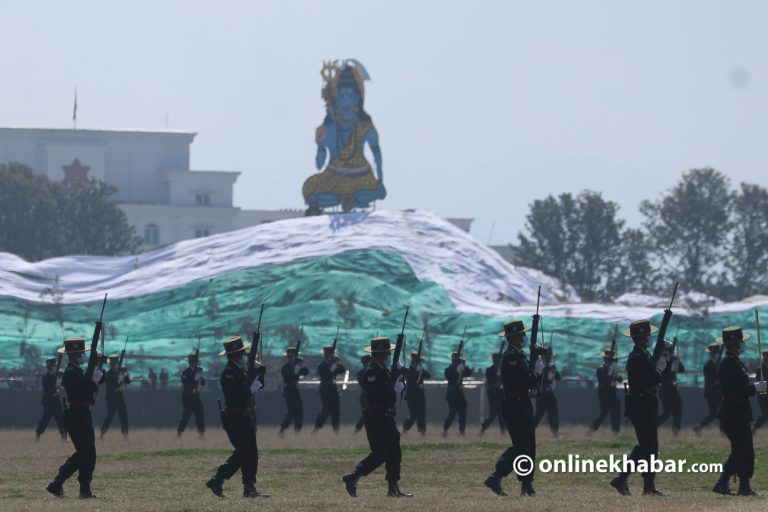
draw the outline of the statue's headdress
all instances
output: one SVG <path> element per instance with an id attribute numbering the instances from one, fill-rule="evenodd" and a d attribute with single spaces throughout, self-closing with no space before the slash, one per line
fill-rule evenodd
<path id="1" fill-rule="evenodd" d="M 322 92 L 323 99 L 328 103 L 332 101 L 339 87 L 347 85 L 356 87 L 360 94 L 361 100 L 364 101 L 365 93 L 364 82 L 370 80 L 370 76 L 365 68 L 360 62 L 355 59 L 348 59 L 341 61 L 337 60 L 324 62 L 321 71 L 321 75 L 324 81 L 324 86 Z"/>

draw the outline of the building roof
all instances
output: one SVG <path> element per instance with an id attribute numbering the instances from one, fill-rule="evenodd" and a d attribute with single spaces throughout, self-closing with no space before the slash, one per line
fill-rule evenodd
<path id="1" fill-rule="evenodd" d="M 144 137 L 148 136 L 153 137 L 178 137 L 187 139 L 191 142 L 198 132 L 175 130 L 160 130 L 114 129 L 52 128 L 26 127 L 0 127 L 0 135 L 5 136 L 11 136 L 15 135 L 22 136 L 37 135 L 53 137 L 77 135 L 86 136 L 108 135 L 130 137 Z"/>

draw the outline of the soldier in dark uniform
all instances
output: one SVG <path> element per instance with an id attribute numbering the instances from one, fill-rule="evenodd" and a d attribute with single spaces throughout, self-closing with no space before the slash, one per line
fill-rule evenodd
<path id="1" fill-rule="evenodd" d="M 362 368 L 357 373 L 357 379 L 360 389 L 360 395 L 359 400 L 361 407 L 361 416 L 355 426 L 355 433 L 359 432 L 364 426 L 364 411 L 366 407 L 366 397 L 363 383 L 365 374 L 371 362 L 371 355 L 366 355 L 361 358 Z"/>
<path id="2" fill-rule="evenodd" d="M 559 438 L 559 413 L 557 400 L 554 391 L 556 381 L 561 380 L 561 376 L 556 367 L 554 359 L 556 354 L 549 348 L 544 358 L 545 369 L 540 384 L 541 388 L 540 393 L 536 401 L 536 410 L 533 424 L 537 427 L 544 415 L 547 414 L 549 424 L 553 437 Z"/>
<path id="3" fill-rule="evenodd" d="M 223 482 L 231 477 L 240 469 L 242 475 L 243 496 L 249 498 L 270 496 L 256 490 L 256 478 L 258 467 L 258 450 L 256 438 L 256 427 L 254 421 L 254 407 L 252 393 L 263 387 L 266 368 L 256 361 L 254 375 L 248 375 L 246 350 L 251 344 L 244 344 L 240 336 L 236 336 L 223 341 L 224 349 L 219 355 L 227 355 L 228 361 L 221 374 L 220 383 L 226 406 L 221 413 L 223 427 L 234 449 L 232 454 L 217 470 L 215 474 L 205 485 L 216 495 L 223 498 Z"/>
<path id="4" fill-rule="evenodd" d="M 204 408 L 199 393 L 200 386 L 204 386 L 206 381 L 202 374 L 202 369 L 199 365 L 196 353 L 191 353 L 188 357 L 188 367 L 181 373 L 182 391 L 181 397 L 182 401 L 182 417 L 177 428 L 177 437 L 181 437 L 193 412 L 194 412 L 196 428 L 200 436 L 204 436 L 205 428 Z"/>
<path id="5" fill-rule="evenodd" d="M 64 346 L 57 351 L 67 355 L 69 361 L 62 379 L 62 384 L 67 394 L 68 406 L 64 413 L 64 422 L 65 428 L 75 448 L 75 453 L 59 468 L 57 476 L 45 489 L 56 497 L 64 497 L 63 485 L 67 479 L 77 472 L 80 489 L 79 498 L 96 498 L 91 489 L 91 483 L 96 460 L 95 440 L 91 412 L 94 402 L 94 397 L 104 373 L 98 368 L 94 368 L 92 375 L 88 377 L 81 367 L 85 352 L 89 350 L 85 348 L 85 340 L 81 338 L 64 339 Z"/>
<path id="6" fill-rule="evenodd" d="M 735 474 L 739 479 L 738 495 L 753 496 L 757 494 L 751 489 L 750 480 L 753 475 L 755 462 L 752 433 L 750 428 L 752 417 L 750 397 L 758 393 L 765 393 L 768 387 L 764 379 L 750 385 L 748 374 L 745 366 L 739 357 L 744 348 L 744 343 L 751 336 L 742 332 L 741 328 L 733 326 L 723 329 L 722 336 L 717 342 L 725 345 L 725 353 L 718 370 L 722 400 L 719 415 L 722 428 L 729 440 L 731 451 L 723 466 L 723 470 L 719 479 L 713 488 L 714 493 L 730 495 L 729 480 Z"/>
<path id="7" fill-rule="evenodd" d="M 415 351 L 411 353 L 411 362 L 406 375 L 406 381 L 405 398 L 409 412 L 409 416 L 405 421 L 403 425 L 404 431 L 408 431 L 415 423 L 419 432 L 423 437 L 426 432 L 426 402 L 424 388 L 424 380 L 432 378 L 430 372 L 424 368 L 424 358 Z"/>
<path id="8" fill-rule="evenodd" d="M 620 431 L 620 403 L 616 388 L 616 383 L 623 380 L 618 374 L 617 364 L 618 358 L 615 353 L 610 350 L 606 350 L 602 352 L 603 358 L 603 365 L 597 368 L 596 373 L 598 384 L 597 390 L 600 412 L 590 426 L 590 432 L 596 431 L 601 425 L 609 413 L 612 431 L 617 435 Z"/>
<path id="9" fill-rule="evenodd" d="M 443 437 L 446 437 L 449 429 L 455 418 L 458 414 L 459 422 L 459 431 L 461 436 L 465 435 L 467 404 L 463 388 L 463 378 L 471 376 L 472 372 L 466 365 L 464 360 L 460 358 L 458 353 L 454 352 L 451 357 L 451 365 L 447 367 L 444 372 L 447 383 L 446 401 L 448 402 L 449 411 L 443 425 Z"/>
<path id="10" fill-rule="evenodd" d="M 649 463 L 652 455 L 658 455 L 658 429 L 657 425 L 658 409 L 657 389 L 661 381 L 661 373 L 667 366 L 667 362 L 662 357 L 655 365 L 648 351 L 648 346 L 651 335 L 659 330 L 647 320 L 639 320 L 631 323 L 629 328 L 623 332 L 624 336 L 632 336 L 634 347 L 627 359 L 626 366 L 629 389 L 625 401 L 625 414 L 633 424 L 638 442 L 627 457 L 636 462 L 643 460 Z M 630 495 L 628 483 L 629 472 L 622 472 L 610 481 L 610 485 L 623 495 Z M 643 495 L 659 496 L 663 494 L 655 487 L 655 472 L 642 473 L 644 483 Z"/>
<path id="11" fill-rule="evenodd" d="M 693 429 L 697 435 L 701 435 L 702 430 L 717 417 L 718 412 L 721 400 L 720 393 L 718 369 L 720 361 L 720 345 L 715 343 L 708 346 L 709 359 L 705 364 L 703 368 L 704 380 L 704 392 L 708 407 L 708 413 Z"/>
<path id="12" fill-rule="evenodd" d="M 107 413 L 102 425 L 100 437 L 103 439 L 116 412 L 119 417 L 123 437 L 127 437 L 129 429 L 127 410 L 123 394 L 123 386 L 129 384 L 131 381 L 126 368 L 120 368 L 118 373 L 119 354 L 112 354 L 108 359 L 110 367 L 105 376 L 106 388 Z"/>
<path id="13" fill-rule="evenodd" d="M 530 473 L 523 475 L 518 473 L 517 478 L 521 483 L 521 495 L 526 496 L 536 495 L 533 486 L 536 452 L 535 428 L 533 418 L 533 409 L 530 397 L 530 391 L 536 388 L 539 377 L 544 369 L 544 364 L 539 357 L 531 366 L 522 348 L 527 340 L 526 329 L 522 321 L 511 321 L 504 324 L 504 331 L 498 335 L 507 337 L 508 346 L 502 357 L 500 366 L 503 396 L 501 406 L 502 413 L 513 445 L 504 451 L 496 463 L 494 472 L 484 481 L 484 485 L 491 489 L 496 495 L 507 496 L 501 485 L 501 480 L 512 472 L 515 459 L 519 456 L 526 456 L 531 458 Z M 527 471 L 527 466 L 518 465 L 518 470 Z"/>
<path id="14" fill-rule="evenodd" d="M 351 498 L 356 497 L 357 483 L 360 478 L 371 473 L 381 465 L 385 464 L 387 482 L 389 487 L 388 497 L 410 497 L 414 495 L 402 491 L 399 487 L 401 459 L 400 436 L 397 427 L 395 406 L 397 394 L 401 392 L 405 386 L 397 375 L 391 375 L 385 364 L 393 347 L 388 337 L 376 337 L 371 340 L 370 345 L 364 350 L 372 354 L 372 361 L 364 376 L 363 384 L 367 399 L 364 413 L 366 433 L 371 451 L 367 457 L 358 463 L 353 472 L 341 477 Z M 398 379 L 393 388 L 390 379 Z"/>
<path id="15" fill-rule="evenodd" d="M 36 441 L 39 441 L 40 437 L 46 429 L 52 417 L 55 420 L 62 440 L 66 440 L 66 432 L 64 428 L 62 407 L 59 394 L 59 385 L 56 365 L 58 359 L 52 358 L 46 361 L 46 372 L 42 378 L 42 383 L 43 393 L 41 403 L 43 407 L 43 413 L 36 430 Z"/>
<path id="16" fill-rule="evenodd" d="M 757 394 L 758 403 L 760 410 L 760 415 L 755 422 L 752 431 L 754 432 L 762 426 L 763 426 L 768 419 L 768 394 Z M 763 351 L 761 365 L 762 372 L 761 376 L 764 380 L 768 374 L 768 351 Z"/>
<path id="17" fill-rule="evenodd" d="M 302 429 L 303 423 L 303 405 L 298 386 L 299 380 L 301 376 L 305 376 L 309 373 L 308 369 L 303 366 L 303 360 L 297 357 L 296 349 L 293 347 L 288 347 L 285 352 L 287 359 L 286 363 L 281 367 L 281 374 L 283 381 L 283 396 L 285 400 L 287 409 L 286 415 L 281 425 L 279 434 L 283 435 L 285 430 L 293 423 L 296 434 Z"/>
<path id="18" fill-rule="evenodd" d="M 323 351 L 324 360 L 318 365 L 318 372 L 320 379 L 319 391 L 321 402 L 321 410 L 316 419 L 313 432 L 317 432 L 324 424 L 330 414 L 333 431 L 338 433 L 340 426 L 340 399 L 338 389 L 335 382 L 335 376 L 346 373 L 346 368 L 341 364 L 339 356 L 334 351 L 333 346 L 324 346 Z"/>
<path id="19" fill-rule="evenodd" d="M 685 372 L 685 368 L 677 354 L 672 353 L 673 344 L 669 342 L 665 342 L 665 349 L 662 354 L 662 360 L 666 361 L 666 366 L 662 373 L 661 384 L 659 390 L 659 396 L 662 407 L 662 412 L 657 421 L 657 426 L 661 426 L 671 415 L 673 422 L 672 427 L 673 435 L 677 436 L 681 426 L 681 421 L 683 409 L 683 403 L 677 388 L 677 374 Z"/>
<path id="20" fill-rule="evenodd" d="M 486 431 L 497 417 L 500 428 L 503 434 L 505 428 L 503 416 L 499 410 L 501 405 L 502 395 L 501 382 L 499 374 L 500 368 L 501 352 L 496 352 L 491 355 L 492 365 L 486 368 L 485 373 L 486 381 L 485 385 L 489 409 L 489 413 L 488 417 L 484 419 L 481 425 L 481 434 Z"/>

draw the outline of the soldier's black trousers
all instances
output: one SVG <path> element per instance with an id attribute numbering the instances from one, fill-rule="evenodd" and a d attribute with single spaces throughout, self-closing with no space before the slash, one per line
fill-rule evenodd
<path id="1" fill-rule="evenodd" d="M 748 421 L 739 420 L 721 419 L 721 425 L 730 442 L 731 451 L 723 466 L 723 473 L 730 476 L 735 474 L 743 481 L 751 479 L 753 475 L 755 459 L 753 444 L 753 436 Z"/>
<path id="2" fill-rule="evenodd" d="M 191 395 L 182 395 L 182 416 L 177 428 L 177 431 L 180 435 L 184 431 L 191 416 L 194 412 L 196 428 L 200 434 L 205 433 L 205 425 L 204 410 L 202 402 L 198 394 L 193 394 Z"/>
<path id="3" fill-rule="evenodd" d="M 362 476 L 366 476 L 378 468 L 381 464 L 385 464 L 387 482 L 392 483 L 398 482 L 400 478 L 401 455 L 400 437 L 394 417 L 375 414 L 365 413 L 365 427 L 371 453 L 358 464 L 355 471 Z"/>
<path id="4" fill-rule="evenodd" d="M 101 435 L 105 434 L 108 430 L 116 412 L 118 415 L 121 427 L 121 432 L 125 435 L 127 435 L 129 429 L 126 405 L 122 395 L 118 395 L 118 397 L 111 399 L 107 398 L 107 413 L 101 427 Z"/>
<path id="5" fill-rule="evenodd" d="M 258 466 L 258 450 L 256 438 L 256 430 L 253 420 L 250 416 L 224 414 L 222 419 L 224 428 L 230 441 L 234 448 L 232 455 L 218 468 L 214 478 L 221 480 L 226 480 L 230 478 L 239 470 L 241 471 L 243 485 L 255 485 Z"/>
<path id="6" fill-rule="evenodd" d="M 705 395 L 707 403 L 708 409 L 708 413 L 700 422 L 700 426 L 706 426 L 717 418 L 717 416 L 721 400 L 719 393 L 709 393 Z"/>
<path id="7" fill-rule="evenodd" d="M 764 425 L 768 419 L 768 395 L 764 394 L 758 394 L 757 398 L 761 413 L 755 422 L 754 429 L 758 429 Z"/>
<path id="8" fill-rule="evenodd" d="M 618 433 L 620 430 L 620 402 L 615 389 L 611 389 L 607 391 L 598 390 L 598 398 L 600 410 L 598 415 L 591 424 L 591 429 L 596 430 L 600 427 L 608 414 L 610 414 L 610 419 L 612 431 Z"/>
<path id="9" fill-rule="evenodd" d="M 459 430 L 462 434 L 465 432 L 466 424 L 467 402 L 462 389 L 455 389 L 449 388 L 446 399 L 449 407 L 448 415 L 444 422 L 443 427 L 444 430 L 448 430 L 458 414 Z"/>
<path id="10" fill-rule="evenodd" d="M 285 388 L 283 392 L 287 410 L 286 415 L 281 425 L 281 431 L 285 430 L 293 423 L 295 432 L 302 430 L 303 420 L 303 404 L 298 389 L 290 388 Z"/>
<path id="11" fill-rule="evenodd" d="M 320 385 L 321 410 L 316 419 L 314 429 L 321 429 L 330 414 L 331 419 L 331 423 L 335 431 L 338 431 L 340 427 L 340 398 L 335 384 L 329 385 Z"/>
<path id="12" fill-rule="evenodd" d="M 559 413 L 557 400 L 553 392 L 547 392 L 549 393 L 544 393 L 536 400 L 536 410 L 534 422 L 536 428 L 544 415 L 547 414 L 550 428 L 555 434 L 559 429 Z"/>
<path id="13" fill-rule="evenodd" d="M 501 400 L 500 399 L 500 394 L 498 390 L 489 390 L 487 393 L 487 399 L 489 407 L 489 413 L 482 423 L 481 428 L 483 432 L 488 429 L 496 418 L 498 418 L 499 427 L 504 431 L 505 427 L 503 416 L 500 411 Z"/>
<path id="14" fill-rule="evenodd" d="M 660 426 L 672 415 L 672 428 L 675 430 L 679 430 L 681 426 L 681 421 L 683 409 L 683 404 L 679 393 L 676 387 L 662 389 L 659 393 L 659 396 L 662 407 L 662 412 L 657 421 L 657 425 Z"/>
<path id="15" fill-rule="evenodd" d="M 535 470 L 536 449 L 535 428 L 533 418 L 533 408 L 529 398 L 507 399 L 501 403 L 503 417 L 513 445 L 504 451 L 496 463 L 494 475 L 501 478 L 510 474 L 513 470 L 513 463 L 518 456 L 523 455 L 530 457 L 533 465 L 532 469 Z M 516 475 L 519 481 L 533 481 L 535 471 L 531 471 L 527 476 Z M 519 469 L 526 469 L 524 466 Z"/>
<path id="16" fill-rule="evenodd" d="M 426 432 L 426 403 L 424 391 L 420 389 L 416 390 L 408 391 L 405 398 L 409 412 L 409 416 L 404 422 L 403 427 L 404 431 L 408 431 L 415 423 L 419 432 L 423 434 Z"/>
<path id="17" fill-rule="evenodd" d="M 636 462 L 646 460 L 650 463 L 651 455 L 658 455 L 658 429 L 657 425 L 658 407 L 658 399 L 654 396 L 627 396 L 627 415 L 632 423 L 637 437 L 637 443 L 627 457 Z M 641 474 L 647 483 L 652 483 L 656 474 L 651 472 Z M 629 473 L 621 473 L 620 476 L 626 477 Z"/>
<path id="18" fill-rule="evenodd" d="M 59 432 L 62 437 L 66 436 L 64 425 L 63 412 L 61 404 L 58 400 L 43 401 L 43 413 L 41 418 L 38 423 L 36 430 L 36 435 L 39 436 L 44 433 L 52 417 L 54 419 L 57 425 Z"/>
<path id="19" fill-rule="evenodd" d="M 75 453 L 67 459 L 59 469 L 58 474 L 54 479 L 57 484 L 61 485 L 77 471 L 79 484 L 82 491 L 90 491 L 90 485 L 96 461 L 95 439 L 90 411 L 84 410 L 82 411 L 65 411 L 64 416 L 64 422 L 65 428 L 75 448 Z"/>

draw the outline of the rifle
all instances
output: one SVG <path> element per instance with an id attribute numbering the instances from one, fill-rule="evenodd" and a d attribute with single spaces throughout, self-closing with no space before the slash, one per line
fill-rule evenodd
<path id="1" fill-rule="evenodd" d="M 60 353 L 58 356 L 56 368 L 55 377 L 56 386 L 58 389 L 59 383 L 59 373 L 62 361 L 63 356 L 64 355 Z"/>
<path id="2" fill-rule="evenodd" d="M 405 313 L 401 332 L 397 336 L 395 348 L 392 360 L 391 375 L 389 386 L 390 390 L 394 390 L 395 384 L 400 378 L 396 374 L 398 371 L 399 365 L 399 361 L 405 337 L 404 336 L 404 330 L 405 328 L 409 310 L 409 306 L 406 305 Z"/>
<path id="3" fill-rule="evenodd" d="M 92 379 L 94 370 L 98 360 L 98 352 L 97 350 L 103 325 L 102 320 L 107 298 L 107 293 L 105 293 L 99 319 L 95 324 L 95 328 L 90 347 L 91 351 L 85 374 L 86 381 L 90 381 Z"/>
<path id="4" fill-rule="evenodd" d="M 303 333 L 303 324 L 302 324 L 300 329 L 300 333 L 297 341 L 296 348 L 296 352 L 295 361 L 298 362 L 299 360 L 300 349 L 302 341 Z"/>
<path id="5" fill-rule="evenodd" d="M 661 325 L 659 329 L 655 346 L 653 351 L 652 360 L 654 365 L 658 362 L 662 354 L 665 344 L 665 334 L 673 313 L 671 310 L 678 287 L 678 283 L 676 281 L 673 291 L 672 297 L 668 308 L 665 310 Z"/>
<path id="6" fill-rule="evenodd" d="M 197 346 L 195 351 L 194 356 L 193 370 L 196 371 L 199 365 L 199 357 L 200 349 L 201 335 L 198 335 L 198 339 Z"/>
<path id="7" fill-rule="evenodd" d="M 125 357 L 126 349 L 129 337 L 127 335 L 126 338 L 118 363 L 117 372 L 119 376 L 119 374 L 123 366 L 124 359 Z"/>
<path id="8" fill-rule="evenodd" d="M 461 359 L 463 351 L 465 336 L 466 336 L 467 326 L 465 326 L 463 332 L 462 337 L 459 343 L 458 349 L 457 350 L 458 358 Z"/>
<path id="9" fill-rule="evenodd" d="M 611 343 L 611 347 L 610 349 L 612 359 L 616 354 L 616 344 L 618 331 L 619 327 L 616 323 Z"/>
<path id="10" fill-rule="evenodd" d="M 337 327 L 336 335 L 335 336 L 332 345 L 332 353 L 335 354 L 336 352 L 336 350 L 338 338 L 340 328 L 340 324 L 338 324 Z"/>
<path id="11" fill-rule="evenodd" d="M 540 303 L 540 294 L 541 286 L 539 285 L 537 294 L 536 313 L 532 316 L 531 339 L 531 358 L 532 360 L 537 357 L 541 357 L 545 353 L 546 349 L 538 346 L 537 342 L 540 319 L 539 311 Z"/>
<path id="12" fill-rule="evenodd" d="M 262 304 L 260 310 L 258 322 L 255 330 L 252 335 L 252 345 L 248 355 L 248 364 L 247 368 L 248 374 L 251 380 L 256 379 L 256 373 L 255 362 L 261 335 L 260 330 L 260 326 L 263 314 L 264 304 Z"/>
<path id="13" fill-rule="evenodd" d="M 764 377 L 762 369 L 763 367 L 761 345 L 761 338 L 760 329 L 759 314 L 757 309 L 755 309 L 755 317 L 757 332 L 757 339 L 758 359 L 758 380 L 760 381 L 764 380 Z"/>

